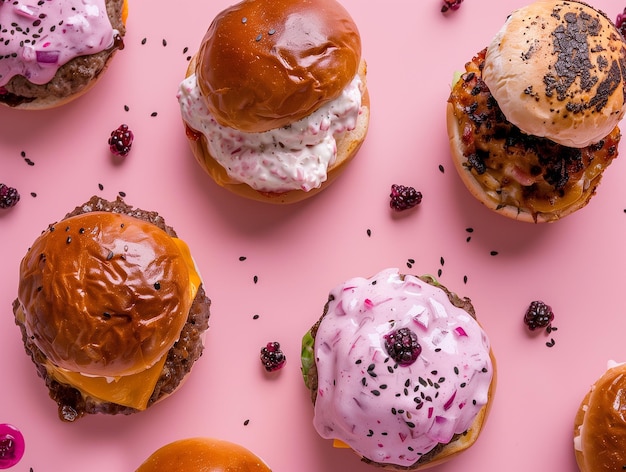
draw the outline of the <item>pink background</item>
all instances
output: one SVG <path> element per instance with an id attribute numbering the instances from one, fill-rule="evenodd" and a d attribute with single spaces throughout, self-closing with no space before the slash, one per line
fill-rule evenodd
<path id="1" fill-rule="evenodd" d="M 458 11 L 443 17 L 438 0 L 343 1 L 361 29 L 372 104 L 371 130 L 358 158 L 329 189 L 307 202 L 281 207 L 244 200 L 217 187 L 197 166 L 188 149 L 174 93 L 188 62 L 213 17 L 231 0 L 131 1 L 126 48 L 116 56 L 105 77 L 88 95 L 60 109 L 33 113 L 0 108 L 0 182 L 18 188 L 23 198 L 15 208 L 0 212 L 0 305 L 4 316 L 0 317 L 0 423 L 12 423 L 24 433 L 27 452 L 15 471 L 133 471 L 153 450 L 170 441 L 191 436 L 212 436 L 241 443 L 263 457 L 275 472 L 371 471 L 354 455 L 318 437 L 312 426 L 312 407 L 299 371 L 300 338 L 320 315 L 330 289 L 348 277 L 371 275 L 386 267 L 437 275 L 450 289 L 471 298 L 497 355 L 499 381 L 491 416 L 478 442 L 467 452 L 437 470 L 473 472 L 547 470 L 576 471 L 572 445 L 572 422 L 582 396 L 611 359 L 626 360 L 623 336 L 626 326 L 624 287 L 626 216 L 625 157 L 621 156 L 610 166 L 595 198 L 586 208 L 562 221 L 540 226 L 510 221 L 487 210 L 469 196 L 453 168 L 447 146 L 445 108 L 453 73 L 488 43 L 510 12 L 525 1 L 466 0 Z M 109 417 L 97 415 L 67 425 L 58 420 L 56 408 L 25 352 L 10 307 L 16 294 L 19 261 L 39 232 L 95 193 L 113 200 L 123 190 L 129 204 L 158 211 L 190 245 L 214 305 L 204 354 L 179 392 L 140 415 Z M 556 332 L 530 336 L 521 321 L 527 305 L 540 298 L 554 309 Z M 388 193 L 393 182 L 416 187 L 425 196 L 420 207 L 400 215 L 390 212 Z M 106 142 L 111 130 L 126 122 L 136 135 L 131 154 L 123 161 L 111 157 Z M 284 370 L 267 376 L 258 359 L 259 349 L 269 341 L 280 341 L 288 360 Z M 625 5 L 613 0 L 595 1 L 613 20 Z M 22 150 L 35 166 L 26 165 Z M 545 346 L 552 336 L 555 346 Z"/>

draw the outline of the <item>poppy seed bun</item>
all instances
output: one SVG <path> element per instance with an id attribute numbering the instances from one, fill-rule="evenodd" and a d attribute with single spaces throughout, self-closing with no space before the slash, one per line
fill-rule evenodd
<path id="1" fill-rule="evenodd" d="M 536 1 L 512 13 L 487 49 L 483 78 L 507 119 L 527 134 L 547 138 L 565 146 L 580 148 L 596 143 L 609 134 L 625 113 L 625 98 L 626 46 L 614 24 L 602 13 L 581 2 L 575 1 Z"/>
<path id="2" fill-rule="evenodd" d="M 247 132 L 261 132 L 287 125 L 309 115 L 326 103 L 338 97 L 357 73 L 361 59 L 361 41 L 357 27 L 347 11 L 336 0 L 271 0 L 271 6 L 265 0 L 245 0 L 221 12 L 212 22 L 199 49 L 197 70 L 198 82 L 210 112 L 221 125 Z"/>
<path id="3" fill-rule="evenodd" d="M 576 461 L 581 472 L 595 472 L 623 470 L 626 463 L 626 416 L 624 412 L 626 405 L 626 364 L 609 365 L 607 370 L 593 385 L 582 401 L 575 418 L 574 431 L 574 445 Z"/>
<path id="4" fill-rule="evenodd" d="M 135 472 L 271 472 L 268 466 L 252 452 L 240 445 L 227 441 L 210 438 L 197 437 L 175 441 L 159 448 L 143 463 L 139 467 Z"/>

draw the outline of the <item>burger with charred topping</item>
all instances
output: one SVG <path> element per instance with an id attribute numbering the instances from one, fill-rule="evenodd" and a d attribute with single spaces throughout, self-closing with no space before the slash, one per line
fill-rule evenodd
<path id="1" fill-rule="evenodd" d="M 447 104 L 447 127 L 453 160 L 462 180 L 471 193 L 488 208 L 513 219 L 535 223 L 555 221 L 584 207 L 595 193 L 604 171 L 617 156 L 621 134 L 618 125 L 626 110 L 626 44 L 622 35 L 608 17 L 588 4 L 574 0 L 541 0 L 514 11 L 488 46 L 475 55 L 453 85 Z"/>

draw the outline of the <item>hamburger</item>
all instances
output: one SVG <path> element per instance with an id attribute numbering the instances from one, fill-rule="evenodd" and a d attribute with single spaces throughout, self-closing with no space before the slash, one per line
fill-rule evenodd
<path id="1" fill-rule="evenodd" d="M 20 329 L 25 349 L 48 388 L 50 397 L 58 404 L 58 414 L 63 421 L 72 422 L 87 414 L 129 414 L 144 410 L 175 391 L 203 352 L 202 335 L 208 327 L 210 301 L 188 247 L 158 213 L 131 207 L 120 198 L 111 202 L 95 196 L 44 230 L 34 242 L 20 263 L 18 295 L 13 304 L 14 319 Z"/>
<path id="2" fill-rule="evenodd" d="M 496 388 L 496 363 L 487 335 L 477 321 L 474 307 L 469 299 L 459 297 L 431 277 L 401 274 L 398 269 L 386 269 L 369 278 L 355 277 L 331 289 L 321 317 L 302 339 L 302 372 L 314 406 L 313 426 L 322 438 L 332 439 L 335 446 L 352 449 L 366 463 L 394 471 L 419 470 L 445 462 L 471 447 L 477 440 L 486 422 Z"/>
<path id="3" fill-rule="evenodd" d="M 228 441 L 203 437 L 195 437 L 175 441 L 167 444 L 158 449 L 143 462 L 135 472 L 272 472 L 265 462 L 245 447 Z"/>
<path id="4" fill-rule="evenodd" d="M 3 27 L 0 52 L 0 103 L 13 108 L 35 110 L 54 108 L 76 99 L 92 88 L 102 76 L 116 52 L 124 47 L 125 26 L 128 10 L 127 0 L 59 0 L 34 2 L 6 2 L 0 10 L 0 23 Z"/>
<path id="5" fill-rule="evenodd" d="M 581 472 L 598 472 L 623 470 L 626 465 L 626 414 L 626 399 L 623 394 L 626 390 L 626 364 L 611 362 L 603 374 L 591 387 L 581 402 L 574 421 L 574 446 L 575 456 L 578 467 Z"/>
<path id="6" fill-rule="evenodd" d="M 361 56 L 361 41 L 358 29 L 348 12 L 335 0 L 245 0 L 219 13 L 212 22 L 189 66 L 177 94 L 191 150 L 202 168 L 220 185 L 244 197 L 274 203 L 291 203 L 314 195 L 333 181 L 357 152 L 366 136 L 369 120 L 369 97 L 366 84 L 366 65 Z"/>
<path id="7" fill-rule="evenodd" d="M 542 0 L 514 11 L 488 46 L 474 56 L 453 86 L 447 104 L 447 126 L 453 162 L 469 192 L 488 208 L 513 219 L 535 223 L 555 221 L 583 208 L 595 193 L 604 171 L 617 156 L 621 135 L 618 125 L 625 112 L 626 43 L 618 30 L 605 14 L 580 1 Z"/>

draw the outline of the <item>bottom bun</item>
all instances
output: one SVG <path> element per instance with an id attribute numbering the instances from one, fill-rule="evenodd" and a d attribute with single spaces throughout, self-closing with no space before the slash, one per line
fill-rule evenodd
<path id="1" fill-rule="evenodd" d="M 198 437 L 178 440 L 168 444 L 158 449 L 143 462 L 135 472 L 271 472 L 271 470 L 260 458 L 244 447 L 234 443 L 218 439 Z"/>
<path id="2" fill-rule="evenodd" d="M 486 207 L 506 217 L 516 220 L 535 223 L 551 222 L 562 218 L 586 206 L 594 194 L 601 178 L 601 174 L 597 175 L 595 179 L 591 181 L 587 187 L 580 189 L 581 194 L 574 202 L 569 205 L 550 212 L 546 211 L 538 212 L 526 207 L 503 204 L 496 198 L 491 196 L 488 192 L 474 176 L 471 170 L 463 164 L 468 160 L 464 155 L 459 126 L 458 122 L 454 114 L 454 106 L 448 102 L 446 116 L 448 133 L 450 141 L 450 148 L 453 162 L 461 179 L 471 194 Z"/>
<path id="3" fill-rule="evenodd" d="M 329 186 L 341 173 L 358 152 L 366 136 L 368 130 L 370 114 L 370 103 L 368 90 L 366 85 L 362 94 L 362 107 L 355 128 L 341 135 L 337 140 L 337 154 L 335 162 L 328 168 L 327 180 L 322 183 L 320 187 L 308 191 L 294 190 L 282 193 L 264 192 L 256 190 L 248 185 L 232 179 L 227 173 L 223 166 L 216 161 L 208 150 L 205 137 L 201 134 L 189 129 L 187 134 L 189 143 L 193 154 L 199 164 L 213 179 L 218 185 L 240 196 L 253 200 L 279 204 L 294 203 L 308 198 L 318 193 Z M 366 84 L 366 62 L 362 61 L 359 70 L 359 74 L 364 84 Z M 195 70 L 196 55 L 194 56 L 188 68 L 187 75 Z"/>
<path id="4" fill-rule="evenodd" d="M 620 364 L 609 368 L 595 383 L 583 399 L 574 420 L 574 446 L 576 461 L 581 472 L 595 472 L 624 470 L 626 463 L 626 364 Z"/>

